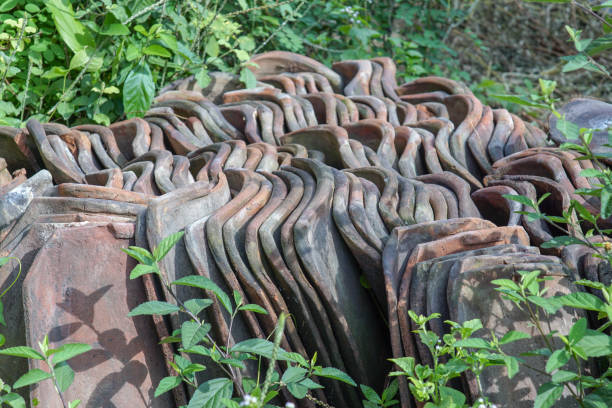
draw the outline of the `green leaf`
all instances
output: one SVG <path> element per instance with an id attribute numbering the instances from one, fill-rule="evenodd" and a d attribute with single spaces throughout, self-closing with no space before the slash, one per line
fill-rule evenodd
<path id="1" fill-rule="evenodd" d="M 559 118 L 556 123 L 556 127 L 563 135 L 566 139 L 571 140 L 575 140 L 579 139 L 580 131 L 579 126 L 562 118 Z"/>
<path id="2" fill-rule="evenodd" d="M 194 287 L 200 288 L 200 289 L 212 291 L 222 304 L 229 313 L 232 314 L 233 310 L 229 296 L 211 280 L 203 276 L 197 275 L 191 275 L 182 278 L 171 283 L 174 285 L 178 285 Z"/>
<path id="3" fill-rule="evenodd" d="M 26 408 L 26 404 L 24 398 L 19 395 L 15 393 L 7 393 L 9 394 L 5 395 L 0 398 L 0 402 L 2 402 L 8 405 L 12 408 Z"/>
<path id="4" fill-rule="evenodd" d="M 208 70 L 202 68 L 195 74 L 195 78 L 197 81 L 198 86 L 199 86 L 204 89 L 205 88 L 210 84 L 211 80 L 211 78 L 208 73 Z"/>
<path id="5" fill-rule="evenodd" d="M 606 334 L 593 330 L 587 329 L 586 333 L 576 344 L 576 346 L 582 348 L 588 357 L 597 357 L 606 356 L 612 354 L 612 338 Z"/>
<path id="6" fill-rule="evenodd" d="M 214 58 L 218 56 L 219 54 L 219 46 L 217 41 L 215 37 L 211 35 L 205 47 L 205 51 L 207 55 Z"/>
<path id="7" fill-rule="evenodd" d="M 234 345 L 231 349 L 232 352 L 249 353 L 253 354 L 260 355 L 267 358 L 271 358 L 273 353 L 274 345 L 271 341 L 263 339 L 248 339 Z"/>
<path id="8" fill-rule="evenodd" d="M 188 408 L 217 408 L 221 406 L 221 401 L 231 397 L 233 392 L 233 384 L 231 380 L 224 378 L 219 378 L 210 380 L 200 385 L 193 395 L 187 407 Z"/>
<path id="9" fill-rule="evenodd" d="M 4 335 L 0 334 L 0 347 L 1 347 L 6 343 L 6 339 Z"/>
<path id="10" fill-rule="evenodd" d="M 3 308 L 4 308 L 2 301 L 0 301 L 0 325 L 6 326 L 6 322 L 4 316 Z"/>
<path id="11" fill-rule="evenodd" d="M 522 106 L 526 106 L 536 108 L 548 109 L 547 105 L 531 101 L 519 96 L 513 95 L 491 95 L 492 98 L 511 103 L 517 104 Z"/>
<path id="12" fill-rule="evenodd" d="M 440 391 L 441 403 L 447 406 L 463 407 L 465 403 L 466 399 L 465 395 L 461 392 L 452 388 L 444 386 L 440 386 Z"/>
<path id="13" fill-rule="evenodd" d="M 541 245 L 542 248 L 556 248 L 565 246 L 578 244 L 580 245 L 585 244 L 581 240 L 571 236 L 560 236 L 552 239 L 546 242 Z"/>
<path id="14" fill-rule="evenodd" d="M 559 350 L 555 350 L 549 358 L 546 365 L 545 369 L 548 374 L 563 366 L 568 362 L 571 356 L 569 352 L 563 348 Z"/>
<path id="15" fill-rule="evenodd" d="M 504 355 L 503 357 L 504 363 L 506 367 L 508 375 L 508 378 L 512 379 L 518 372 L 519 370 L 519 364 L 517 358 L 516 358 L 512 356 Z"/>
<path id="16" fill-rule="evenodd" d="M 135 259 L 139 262 L 143 264 L 149 265 L 154 263 L 155 261 L 152 254 L 147 250 L 143 248 L 134 246 L 131 246 L 126 249 L 121 250 L 131 257 Z"/>
<path id="17" fill-rule="evenodd" d="M 136 66 L 128 75 L 123 86 L 123 98 L 124 110 L 128 118 L 141 116 L 149 109 L 155 93 L 155 86 L 150 69 L 147 63 L 143 61 Z"/>
<path id="18" fill-rule="evenodd" d="M 254 88 L 256 85 L 256 78 L 252 71 L 248 68 L 245 67 L 241 69 L 240 74 L 240 80 L 245 84 L 246 88 Z"/>
<path id="19" fill-rule="evenodd" d="M 315 370 L 315 371 L 318 376 L 332 379 L 340 381 L 353 386 L 357 386 L 354 380 L 348 375 L 342 371 L 338 369 L 331 367 L 325 367 L 327 368 L 322 368 Z"/>
<path id="20" fill-rule="evenodd" d="M 255 313 L 264 314 L 268 314 L 268 313 L 265 309 L 258 305 L 254 304 L 247 304 L 240 307 L 241 312 L 242 311 L 250 311 Z"/>
<path id="21" fill-rule="evenodd" d="M 52 359 L 53 364 L 56 365 L 64 361 L 66 361 L 74 357 L 87 352 L 93 348 L 88 344 L 76 343 L 71 344 L 66 344 L 60 347 L 54 351 Z"/>
<path id="22" fill-rule="evenodd" d="M 74 380 L 75 374 L 71 367 L 65 361 L 55 365 L 54 370 L 58 386 L 61 392 L 65 392 L 72 384 Z"/>
<path id="23" fill-rule="evenodd" d="M 503 197 L 509 200 L 515 201 L 520 203 L 527 207 L 532 208 L 536 208 L 535 204 L 532 200 L 525 196 L 521 195 L 504 194 Z"/>
<path id="24" fill-rule="evenodd" d="M 179 231 L 164 238 L 155 249 L 153 253 L 154 258 L 158 261 L 162 260 L 167 254 L 180 240 L 184 235 L 184 231 Z"/>
<path id="25" fill-rule="evenodd" d="M 360 387 L 361 390 L 367 400 L 376 404 L 382 404 L 382 400 L 375 390 L 370 387 L 366 385 L 361 384 Z"/>
<path id="26" fill-rule="evenodd" d="M 5 355 L 33 359 L 44 360 L 44 357 L 37 351 L 32 348 L 25 346 L 19 346 L 0 350 L 0 355 Z"/>
<path id="27" fill-rule="evenodd" d="M 563 370 L 559 370 L 553 374 L 552 377 L 552 382 L 556 384 L 561 383 L 567 382 L 575 380 L 578 376 L 576 373 L 568 371 Z"/>
<path id="28" fill-rule="evenodd" d="M 587 327 L 587 322 L 586 318 L 581 318 L 575 323 L 570 330 L 568 337 L 571 343 L 575 343 L 582 339 L 586 333 Z"/>
<path id="29" fill-rule="evenodd" d="M 185 308 L 192 313 L 197 316 L 200 312 L 211 305 L 212 305 L 213 301 L 209 299 L 191 299 L 185 302 Z"/>
<path id="30" fill-rule="evenodd" d="M 563 308 L 563 303 L 558 300 L 560 299 L 551 297 L 552 298 L 543 298 L 545 297 L 531 295 L 527 297 L 530 302 L 538 306 L 550 314 L 555 314 L 562 306 Z"/>
<path id="31" fill-rule="evenodd" d="M 74 17 L 74 13 L 71 4 L 68 0 L 48 0 L 44 3 L 52 16 L 56 28 L 62 39 L 71 50 L 76 53 L 86 47 L 95 48 L 95 42 L 93 37 L 87 28 Z"/>
<path id="32" fill-rule="evenodd" d="M 70 402 L 69 401 L 68 407 L 71 408 L 76 408 L 81 404 L 81 400 L 78 399 Z"/>
<path id="33" fill-rule="evenodd" d="M 285 384 L 289 384 L 291 383 L 298 382 L 305 378 L 305 377 L 308 372 L 305 368 L 291 366 L 284 372 L 281 378 L 281 382 Z"/>
<path id="34" fill-rule="evenodd" d="M 600 211 L 602 219 L 606 219 L 612 216 L 612 185 L 606 185 L 601 191 L 601 196 Z"/>
<path id="35" fill-rule="evenodd" d="M 15 389 L 21 388 L 27 386 L 34 384 L 52 377 L 51 374 L 40 369 L 35 368 L 29 371 L 25 374 L 20 377 L 15 383 L 13 387 Z"/>
<path id="36" fill-rule="evenodd" d="M 176 376 L 170 376 L 162 379 L 157 387 L 155 391 L 154 397 L 156 398 L 161 395 L 175 388 L 181 384 L 181 378 Z"/>
<path id="37" fill-rule="evenodd" d="M 128 315 L 130 317 L 134 316 L 143 315 L 164 315 L 174 313 L 179 311 L 181 309 L 177 306 L 166 302 L 156 301 L 148 301 L 134 308 Z"/>
<path id="38" fill-rule="evenodd" d="M 130 279 L 135 279 L 144 275 L 154 273 L 159 273 L 159 269 L 157 265 L 155 264 L 151 265 L 139 264 L 131 271 L 130 275 Z"/>
<path id="39" fill-rule="evenodd" d="M 143 53 L 147 55 L 151 55 L 158 56 L 165 58 L 170 58 L 172 55 L 167 49 L 162 46 L 158 44 L 151 44 L 143 49 Z"/>
<path id="40" fill-rule="evenodd" d="M 597 297 L 589 293 L 583 292 L 576 292 L 566 295 L 560 296 L 556 298 L 565 306 L 568 306 L 581 309 L 596 311 L 605 311 L 605 306 L 604 302 Z"/>
<path id="41" fill-rule="evenodd" d="M 306 386 L 302 385 L 299 383 L 292 383 L 287 386 L 287 388 L 292 395 L 297 399 L 301 399 L 305 398 L 306 394 L 308 393 L 308 389 Z"/>
<path id="42" fill-rule="evenodd" d="M 501 346 L 502 345 L 510 343 L 516 341 L 528 338 L 530 338 L 530 335 L 526 333 L 512 330 L 505 334 L 499 342 Z"/>
<path id="43" fill-rule="evenodd" d="M 491 347 L 489 343 L 483 339 L 479 338 L 466 338 L 468 339 L 463 339 L 456 342 L 455 345 L 457 347 L 476 348 L 485 349 L 491 349 Z"/>
<path id="44" fill-rule="evenodd" d="M 15 7 L 16 5 L 20 3 L 20 0 L 7 0 L 1 3 L 0 4 L 0 12 L 5 12 L 9 11 Z"/>
<path id="45" fill-rule="evenodd" d="M 561 397 L 563 390 L 563 386 L 559 384 L 546 383 L 541 386 L 538 390 L 538 394 L 534 402 L 534 408 L 549 408 L 553 406 L 557 400 Z"/>
<path id="46" fill-rule="evenodd" d="M 188 349 L 196 345 L 206 337 L 211 328 L 210 324 L 204 323 L 206 324 L 201 325 L 195 322 L 187 321 L 182 324 L 181 329 L 181 336 L 183 348 Z"/>

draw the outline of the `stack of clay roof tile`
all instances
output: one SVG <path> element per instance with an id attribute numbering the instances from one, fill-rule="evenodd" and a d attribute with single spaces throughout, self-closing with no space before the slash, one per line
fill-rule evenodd
<path id="1" fill-rule="evenodd" d="M 154 248 L 166 235 L 185 230 L 185 236 L 161 263 L 170 281 L 191 274 L 206 276 L 228 291 L 237 290 L 247 301 L 264 307 L 270 314 L 240 313 L 229 333 L 229 317 L 217 301 L 207 310 L 214 336 L 223 344 L 270 335 L 281 312 L 291 313 L 281 346 L 309 357 L 318 352 L 318 363 L 346 371 L 355 381 L 381 389 L 390 368 L 389 357 L 413 356 L 421 363 L 431 363 L 431 357 L 416 335 L 407 311 L 442 314 L 429 327 L 440 336 L 449 330 L 441 321 L 482 319 L 485 327 L 501 334 L 509 328 L 530 330 L 525 317 L 500 298 L 490 281 L 501 277 L 516 278 L 518 270 L 540 269 L 553 279 L 546 283 L 554 294 L 576 290 L 571 281 L 572 273 L 595 279 L 609 279 L 610 274 L 584 250 L 573 248 L 541 254 L 537 246 L 558 234 L 545 224 L 515 212 L 527 209 L 502 195 L 521 194 L 535 199 L 548 191 L 552 197 L 543 203 L 546 212 L 557 216 L 567 209 L 572 198 L 595 213 L 600 203 L 574 191 L 599 182 L 579 176 L 580 170 L 593 165 L 547 143 L 545 133 L 503 109 L 485 107 L 464 85 L 444 78 L 425 77 L 398 87 L 391 58 L 339 61 L 329 68 L 310 58 L 286 52 L 270 52 L 253 57 L 258 87 L 246 90 L 232 74 L 211 73 L 211 83 L 203 90 L 192 77 L 166 86 L 145 116 L 105 126 L 95 125 L 66 126 L 29 120 L 25 129 L 0 128 L 0 251 L 22 259 L 24 277 L 4 301 L 13 328 L 6 345 L 34 344 L 48 332 L 52 343 L 79 341 L 95 345 L 88 358 L 74 362 L 78 385 L 67 392 L 93 406 L 167 406 L 185 404 L 189 391 L 180 387 L 161 399 L 152 399 L 152 388 L 173 369 L 163 362 L 177 352 L 171 344 L 156 344 L 181 326 L 180 318 L 127 318 L 127 312 L 145 299 L 174 301 L 151 276 L 131 282 L 127 277 L 134 264 L 120 249 L 132 245 Z M 481 380 L 491 401 L 526 407 L 544 378 L 519 376 L 507 381 L 500 370 L 490 369 Z M 320 380 L 326 389 L 314 391 L 314 397 L 337 407 L 360 406 L 359 390 L 339 382 Z M 11 381 L 27 370 L 23 362 L 0 359 L 0 377 Z M 576 315 L 565 311 L 550 318 L 550 330 L 567 331 Z M 0 289 L 17 276 L 18 266 L 8 265 L 0 269 Z M 402 407 L 416 406 L 404 380 L 400 385 Z M 473 397 L 477 394 L 473 377 L 455 383 Z M 181 299 L 204 296 L 192 288 L 179 288 Z M 52 393 L 43 383 L 31 395 L 49 397 Z M 200 376 L 202 380 L 218 374 L 212 367 Z M 311 401 L 300 401 L 298 406 L 313 407 Z M 257 366 L 246 367 L 252 375 Z"/>

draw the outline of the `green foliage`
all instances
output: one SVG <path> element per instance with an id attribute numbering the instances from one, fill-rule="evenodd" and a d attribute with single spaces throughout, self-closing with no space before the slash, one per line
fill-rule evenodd
<path id="1" fill-rule="evenodd" d="M 191 275 L 172 282 L 167 281 L 158 264 L 171 250 L 182 237 L 184 232 L 179 232 L 164 238 L 152 253 L 143 248 L 131 247 L 123 251 L 141 263 L 131 272 L 131 280 L 146 274 L 156 274 L 174 303 L 159 301 L 148 301 L 133 309 L 129 315 L 164 315 L 178 312 L 187 316 L 187 320 L 162 343 L 176 343 L 179 351 L 169 363 L 176 373 L 161 380 L 155 391 L 156 397 L 170 391 L 184 383 L 194 390 L 188 406 L 195 408 L 242 407 L 257 408 L 268 407 L 281 390 L 285 389 L 297 399 L 307 398 L 317 401 L 309 392 L 324 387 L 316 382 L 319 377 L 343 382 L 352 386 L 358 386 L 346 373 L 332 367 L 323 367 L 316 364 L 317 358 L 316 353 L 309 361 L 298 354 L 288 352 L 280 347 L 287 315 L 283 313 L 279 316 L 274 333 L 274 341 L 256 338 L 244 340 L 231 346 L 228 339 L 227 344 L 219 344 L 210 334 L 211 326 L 198 315 L 214 302 L 209 299 L 179 299 L 173 290 L 175 286 L 188 286 L 198 288 L 214 298 L 226 309 L 230 316 L 229 329 L 230 333 L 238 313 L 267 313 L 265 309 L 255 304 L 246 304 L 240 292 L 234 291 L 231 297 L 205 276 Z M 202 356 L 221 369 L 226 376 L 199 383 L 195 374 L 207 369 L 205 365 L 192 362 L 189 357 Z M 258 372 L 255 379 L 248 378 L 246 371 L 246 360 L 257 360 L 259 369 L 267 367 L 266 373 Z M 286 369 L 281 373 L 276 371 L 281 365 L 277 363 L 281 361 Z"/>
<path id="2" fill-rule="evenodd" d="M 493 281 L 504 298 L 511 301 L 528 315 L 530 322 L 545 342 L 546 348 L 542 350 L 528 350 L 526 354 L 539 354 L 547 357 L 545 371 L 550 377 L 550 381 L 540 387 L 534 406 L 540 408 L 553 407 L 566 388 L 580 407 L 591 407 L 610 406 L 612 399 L 609 394 L 612 389 L 611 373 L 609 366 L 612 356 L 612 337 L 605 332 L 612 323 L 612 286 L 606 286 L 600 283 L 584 280 L 575 282 L 580 285 L 596 288 L 601 291 L 604 301 L 594 295 L 584 292 L 577 292 L 566 295 L 551 297 L 545 297 L 546 290 L 541 286 L 547 279 L 540 277 L 540 271 L 520 271 L 521 279 L 517 282 L 505 279 Z M 587 318 L 583 317 L 574 323 L 566 336 L 558 332 L 548 333 L 543 330 L 547 318 L 558 311 L 562 307 L 569 307 L 581 310 L 597 312 L 602 325 L 596 330 L 588 329 Z M 598 357 L 605 358 L 603 374 L 598 377 L 585 374 L 589 359 Z"/>
<path id="3" fill-rule="evenodd" d="M 427 346 L 434 363 L 433 367 L 426 365 L 416 364 L 414 357 L 406 357 L 390 359 L 401 370 L 392 372 L 389 376 L 405 376 L 409 381 L 409 388 L 414 398 L 418 401 L 425 403 L 425 408 L 448 407 L 462 408 L 467 406 L 466 397 L 463 393 L 452 388 L 448 385 L 451 380 L 469 372 L 476 378 L 481 395 L 472 406 L 481 408 L 492 406 L 480 388 L 480 376 L 485 367 L 497 365 L 506 365 L 510 379 L 517 373 L 518 362 L 515 357 L 505 355 L 499 346 L 524 338 L 520 334 L 513 332 L 508 333 L 501 341 L 494 337 L 492 341 L 487 341 L 473 335 L 483 327 L 479 319 L 468 321 L 461 324 L 450 321 L 445 322 L 450 328 L 450 333 L 445 335 L 441 338 L 435 333 L 427 329 L 427 324 L 430 320 L 440 318 L 440 314 L 433 314 L 429 316 L 420 316 L 409 310 L 410 318 L 419 326 L 416 331 L 422 343 Z M 381 407 L 386 406 L 383 397 L 379 398 L 369 390 L 364 390 L 364 394 L 369 402 L 375 404 L 366 406 Z"/>
<path id="4" fill-rule="evenodd" d="M 299 17 L 304 1 L 297 7 L 289 7 L 290 0 L 282 3 L 266 0 L 250 9 L 246 1 L 232 2 L 213 0 L 205 2 L 166 0 L 75 1 L 61 0 L 11 0 L 0 3 L 0 125 L 17 126 L 25 119 L 33 115 L 44 121 L 62 119 L 72 124 L 94 122 L 106 125 L 123 117 L 142 116 L 161 87 L 172 80 L 194 74 L 200 86 L 205 87 L 210 80 L 207 71 L 214 70 L 241 73 L 241 78 L 251 86 L 255 77 L 245 67 L 257 44 L 267 43 L 271 48 L 279 45 L 273 35 L 284 24 Z"/>

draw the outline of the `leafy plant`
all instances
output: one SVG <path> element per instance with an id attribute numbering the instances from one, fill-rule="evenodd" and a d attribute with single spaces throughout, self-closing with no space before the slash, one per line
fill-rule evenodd
<path id="1" fill-rule="evenodd" d="M 527 355 L 533 354 L 547 357 L 545 372 L 551 379 L 540 387 L 534 404 L 534 408 L 547 408 L 553 406 L 562 395 L 564 389 L 568 390 L 579 406 L 593 408 L 606 407 L 612 405 L 612 390 L 610 362 L 612 361 L 612 338 L 605 331 L 612 324 L 612 285 L 606 286 L 599 282 L 580 280 L 577 284 L 600 290 L 605 301 L 592 294 L 584 292 L 577 292 L 555 297 L 544 297 L 546 289 L 542 288 L 542 283 L 548 279 L 540 277 L 540 271 L 520 271 L 521 277 L 518 283 L 504 278 L 493 281 L 505 299 L 512 301 L 517 307 L 526 312 L 532 325 L 536 328 L 546 345 L 544 349 L 528 351 Z M 581 310 L 597 312 L 598 318 L 603 324 L 596 330 L 589 329 L 584 316 L 573 324 L 567 336 L 557 332 L 545 333 L 543 316 L 548 316 L 556 313 L 562 307 L 569 307 Z M 605 361 L 602 376 L 588 375 L 587 362 L 593 358 L 603 358 Z"/>
<path id="2" fill-rule="evenodd" d="M 450 328 L 450 333 L 446 334 L 441 338 L 435 333 L 427 329 L 427 322 L 440 317 L 438 313 L 427 316 L 416 315 L 413 311 L 409 311 L 410 318 L 419 326 L 415 331 L 432 356 L 433 366 L 416 364 L 414 357 L 406 357 L 391 359 L 401 370 L 390 373 L 390 376 L 405 376 L 409 381 L 409 389 L 416 400 L 425 403 L 425 408 L 446 407 L 462 408 L 468 406 L 466 402 L 467 398 L 462 392 L 453 388 L 448 384 L 455 378 L 468 374 L 475 378 L 480 395 L 474 403 L 472 407 L 485 408 L 490 407 L 494 408 L 495 404 L 490 404 L 483 392 L 480 380 L 480 375 L 486 367 L 496 365 L 506 366 L 510 379 L 518 372 L 518 362 L 516 358 L 503 353 L 501 346 L 525 337 L 514 331 L 508 332 L 502 339 L 498 339 L 494 336 L 490 342 L 474 334 L 484 327 L 479 319 L 470 320 L 460 324 L 450 321 L 444 321 Z M 387 406 L 379 404 L 373 406 Z"/>
<path id="3" fill-rule="evenodd" d="M 318 402 L 309 392 L 324 387 L 315 381 L 317 376 L 344 382 L 353 386 L 357 385 L 347 374 L 335 368 L 318 366 L 316 353 L 309 361 L 299 354 L 287 352 L 279 346 L 282 337 L 287 314 L 280 314 L 274 333 L 274 341 L 256 338 L 244 340 L 232 346 L 228 341 L 222 345 L 210 335 L 211 326 L 199 315 L 213 303 L 211 299 L 201 298 L 184 300 L 176 296 L 175 286 L 187 286 L 201 289 L 213 294 L 230 316 L 229 332 L 238 313 L 268 313 L 258 305 L 245 303 L 241 294 L 234 290 L 232 298 L 208 278 L 197 275 L 190 275 L 172 282 L 167 281 L 158 264 L 185 233 L 179 232 L 165 238 L 152 253 L 141 247 L 130 247 L 124 251 L 139 262 L 129 275 L 132 280 L 147 274 L 155 274 L 175 302 L 151 301 L 139 305 L 130 312 L 130 316 L 145 315 L 166 315 L 179 312 L 189 318 L 163 342 L 177 344 L 179 352 L 170 363 L 177 374 L 162 379 L 154 394 L 158 396 L 184 383 L 195 390 L 188 406 L 218 408 L 221 403 L 230 408 L 242 406 L 253 408 L 268 407 L 283 388 L 297 399 L 307 398 Z M 223 371 L 226 376 L 198 383 L 196 374 L 206 369 L 204 365 L 190 362 L 189 355 L 203 356 Z M 258 373 L 255 379 L 248 378 L 246 371 L 246 360 L 258 360 Z M 287 367 L 281 374 L 275 370 L 280 362 Z M 262 362 L 268 363 L 265 377 L 261 371 Z"/>
<path id="4" fill-rule="evenodd" d="M 80 400 L 66 401 L 63 393 L 73 384 L 75 374 L 67 361 L 92 349 L 90 345 L 78 343 L 65 344 L 55 349 L 49 348 L 48 335 L 39 344 L 39 351 L 27 346 L 19 346 L 0 349 L 0 355 L 44 361 L 49 371 L 38 368 L 31 369 L 17 380 L 12 387 L 0 378 L 0 407 L 6 405 L 12 408 L 25 408 L 26 404 L 23 398 L 13 390 L 39 383 L 45 380 L 51 380 L 64 408 L 75 408 L 80 404 Z M 1 257 L 0 262 L 0 267 L 5 265 L 11 260 L 15 260 L 19 265 L 18 274 L 11 284 L 0 294 L 0 325 L 7 326 L 3 313 L 2 297 L 10 290 L 20 277 L 21 273 L 21 263 L 18 258 L 10 257 Z M 5 337 L 0 333 L 0 348 L 4 345 Z"/>

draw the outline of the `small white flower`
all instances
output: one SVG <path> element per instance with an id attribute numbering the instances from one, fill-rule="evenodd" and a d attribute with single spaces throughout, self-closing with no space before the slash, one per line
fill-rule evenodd
<path id="1" fill-rule="evenodd" d="M 295 408 L 295 404 L 291 402 L 287 402 L 285 405 L 285 408 Z"/>
<path id="2" fill-rule="evenodd" d="M 483 404 L 481 404 L 477 407 L 480 408 L 488 408 Z"/>

